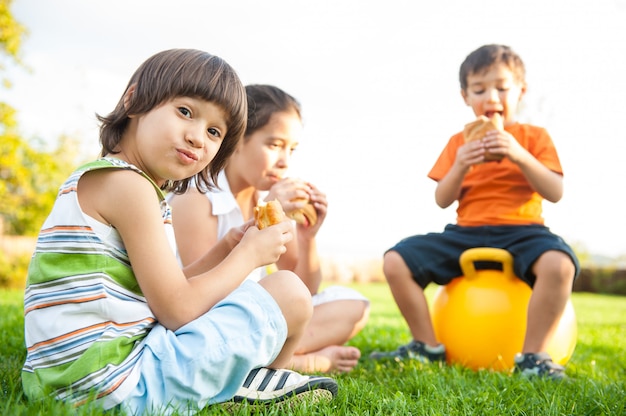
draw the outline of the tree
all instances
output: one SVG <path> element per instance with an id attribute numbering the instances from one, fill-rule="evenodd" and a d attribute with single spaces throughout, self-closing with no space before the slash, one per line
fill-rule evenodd
<path id="1" fill-rule="evenodd" d="M 15 235 L 33 235 L 37 233 L 55 200 L 59 186 L 74 167 L 78 148 L 76 141 L 66 135 L 60 138 L 56 149 L 51 152 L 41 150 L 26 142 L 15 134 L 0 135 L 1 142 L 0 147 L 0 214 L 3 218 L 5 233 Z"/>
<path id="2" fill-rule="evenodd" d="M 0 234 L 4 232 L 16 235 L 33 235 L 37 233 L 54 202 L 58 188 L 62 181 L 73 168 L 77 155 L 77 142 L 68 137 L 62 137 L 58 140 L 56 149 L 51 152 L 46 151 L 43 143 L 25 140 L 19 136 L 15 110 L 8 104 L 0 101 Z M 1 88 L 11 88 L 10 82 L 4 78 L 5 61 L 9 60 L 22 66 L 20 51 L 22 39 L 26 34 L 26 29 L 16 21 L 10 11 L 12 0 L 0 0 L 0 74 L 2 78 Z"/>
<path id="3" fill-rule="evenodd" d="M 0 71 L 4 71 L 5 67 L 3 61 L 7 58 L 19 64 L 21 61 L 19 54 L 23 37 L 26 33 L 26 29 L 18 22 L 14 18 L 10 10 L 12 0 L 0 0 Z M 5 88 L 9 87 L 10 83 L 3 76 L 2 81 Z M 3 117 L 0 117 L 0 122 L 4 122 Z"/>

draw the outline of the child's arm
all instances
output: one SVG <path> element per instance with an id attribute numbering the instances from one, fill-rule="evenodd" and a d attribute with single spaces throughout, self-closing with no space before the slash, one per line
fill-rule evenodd
<path id="1" fill-rule="evenodd" d="M 279 201 L 285 212 L 287 213 L 302 204 L 301 200 L 308 200 L 310 188 L 308 184 L 300 179 L 287 177 L 283 178 L 272 186 L 269 191 L 264 200 L 267 202 L 275 199 Z M 278 260 L 277 265 L 279 269 L 292 271 L 296 268 L 298 261 L 298 244 L 297 239 L 294 239 L 286 245 L 287 249 L 286 253 Z M 299 199 L 301 201 L 293 201 Z"/>
<path id="2" fill-rule="evenodd" d="M 472 141 L 466 143 L 459 147 L 453 164 L 449 171 L 442 179 L 437 182 L 437 186 L 435 192 L 435 202 L 442 208 L 446 208 L 459 198 L 463 179 L 473 164 L 483 163 L 484 159 L 485 149 L 482 141 Z"/>
<path id="3" fill-rule="evenodd" d="M 224 237 L 212 246 L 207 246 L 205 243 L 200 245 L 206 249 L 195 258 L 191 260 L 183 267 L 183 271 L 187 277 L 192 277 L 216 266 L 227 257 L 234 248 L 241 240 L 249 227 L 254 226 L 254 220 L 251 220 L 238 227 L 234 227 L 230 229 Z"/>
<path id="4" fill-rule="evenodd" d="M 314 226 L 305 227 L 301 226 L 297 226 L 297 263 L 296 267 L 293 271 L 298 275 L 308 288 L 311 294 L 316 294 L 319 290 L 322 279 L 321 265 L 317 248 L 316 239 L 317 233 L 324 222 L 326 216 L 328 211 L 328 202 L 325 194 L 313 185 L 309 184 L 310 188 L 309 197 L 317 213 L 317 221 Z"/>
<path id="5" fill-rule="evenodd" d="M 153 186 L 137 173 L 124 170 L 114 170 L 105 172 L 98 171 L 85 174 L 79 183 L 79 199 L 84 211 L 95 218 L 116 228 L 121 236 L 128 253 L 135 275 L 149 306 L 160 323 L 169 329 L 174 330 L 202 315 L 241 284 L 250 271 L 257 267 L 275 262 L 285 249 L 284 244 L 292 238 L 290 221 L 286 221 L 273 227 L 260 231 L 254 227 L 250 227 L 240 241 L 218 266 L 188 278 L 180 268 L 164 232 L 159 203 Z M 224 253 L 226 247 L 220 246 Z"/>
<path id="6" fill-rule="evenodd" d="M 561 198 L 563 194 L 563 184 L 562 175 L 549 169 L 539 161 L 530 153 L 509 133 L 505 131 L 489 131 L 484 140 L 485 147 L 489 149 L 490 152 L 504 155 L 510 159 L 513 163 L 517 164 L 534 190 L 547 200 L 553 202 L 558 202 Z"/>
<path id="7" fill-rule="evenodd" d="M 170 204 L 172 211 L 175 235 L 180 259 L 184 267 L 183 272 L 188 276 L 193 276 L 215 266 L 224 259 L 239 242 L 249 227 L 254 225 L 253 218 L 240 226 L 233 228 L 218 242 L 218 218 L 212 214 L 212 205 L 208 198 L 195 188 L 190 188 L 185 194 L 177 195 L 171 200 Z"/>
<path id="8" fill-rule="evenodd" d="M 534 190 L 540 194 L 543 198 L 551 202 L 558 202 L 561 198 L 563 194 L 563 180 L 562 175 L 551 170 L 541 163 L 531 154 L 524 150 L 525 156 L 520 157 L 516 162 L 524 174 L 526 178 Z"/>
<path id="9" fill-rule="evenodd" d="M 290 201 L 299 192 L 306 192 L 306 199 L 312 203 L 317 213 L 317 221 L 313 226 L 296 225 L 296 231 L 297 237 L 286 246 L 287 250 L 276 263 L 279 268 L 293 271 L 303 282 L 312 294 L 317 293 L 322 280 L 321 268 L 316 241 L 316 236 L 326 217 L 328 204 L 325 194 L 312 184 L 295 180 L 294 184 L 290 185 L 291 179 L 285 179 L 272 187 L 267 199 L 270 199 L 273 192 L 278 198 L 282 197 L 288 210 L 294 205 Z"/>
<path id="10" fill-rule="evenodd" d="M 180 258 L 183 265 L 188 265 L 200 258 L 210 249 L 216 245 L 218 240 L 217 221 L 217 217 L 212 214 L 212 208 L 211 203 L 208 198 L 194 187 L 190 187 L 186 193 L 174 196 L 170 203 L 172 210 L 172 220 L 175 225 L 174 229 Z"/>

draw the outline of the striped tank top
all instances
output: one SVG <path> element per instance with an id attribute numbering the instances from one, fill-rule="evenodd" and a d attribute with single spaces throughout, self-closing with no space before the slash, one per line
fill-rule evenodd
<path id="1" fill-rule="evenodd" d="M 76 191 L 79 179 L 86 171 L 109 168 L 133 170 L 142 175 L 154 185 L 157 194 L 156 203 L 160 200 L 163 222 L 172 244 L 175 245 L 171 228 L 171 212 L 162 192 L 144 173 L 134 166 L 115 158 L 104 158 L 79 167 L 61 187 L 53 208 L 39 234 L 35 251 L 29 267 L 24 300 L 26 360 L 22 370 L 22 381 L 25 394 L 31 399 L 51 396 L 80 405 L 88 400 L 96 400 L 106 409 L 117 406 L 136 385 L 139 375 L 135 369 L 143 351 L 142 341 L 155 324 L 156 320 L 139 288 L 121 239 L 114 228 L 98 222 L 81 211 Z"/>

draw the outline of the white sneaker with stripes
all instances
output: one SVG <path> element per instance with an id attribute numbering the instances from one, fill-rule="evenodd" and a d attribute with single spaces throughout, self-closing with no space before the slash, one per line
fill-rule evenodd
<path id="1" fill-rule="evenodd" d="M 336 381 L 330 378 L 321 376 L 306 376 L 290 370 L 282 369 L 272 369 L 262 367 L 251 371 L 241 387 L 231 401 L 238 403 L 247 402 L 253 404 L 276 403 L 296 397 L 315 402 L 324 400 L 329 401 L 337 394 L 338 388 Z"/>

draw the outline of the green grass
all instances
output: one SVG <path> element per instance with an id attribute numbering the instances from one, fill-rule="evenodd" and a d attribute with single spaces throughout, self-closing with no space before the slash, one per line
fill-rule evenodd
<path id="1" fill-rule="evenodd" d="M 506 374 L 486 371 L 473 371 L 456 366 L 421 365 L 416 363 L 382 364 L 363 359 L 357 368 L 348 374 L 335 375 L 340 387 L 338 396 L 331 403 L 312 406 L 305 403 L 288 410 L 275 408 L 258 409 L 244 408 L 234 413 L 241 414 L 277 415 L 286 413 L 298 415 L 539 415 L 626 415 L 626 297 L 575 293 L 572 298 L 578 320 L 578 339 L 576 349 L 567 367 L 568 379 L 562 383 L 545 380 L 528 380 Z M 2 346 L 0 352 L 0 415 L 104 415 L 99 409 L 87 408 L 76 409 L 53 400 L 31 403 L 23 396 L 20 379 L 20 370 L 25 356 L 23 341 L 22 293 L 18 291 L 0 291 L 0 332 L 2 336 Z M 371 316 L 368 326 L 349 343 L 360 348 L 365 358 L 373 349 L 392 349 L 409 340 L 409 334 L 385 284 L 354 284 L 353 286 L 372 300 Z M 201 411 L 202 415 L 229 414 L 219 406 L 213 406 Z"/>

